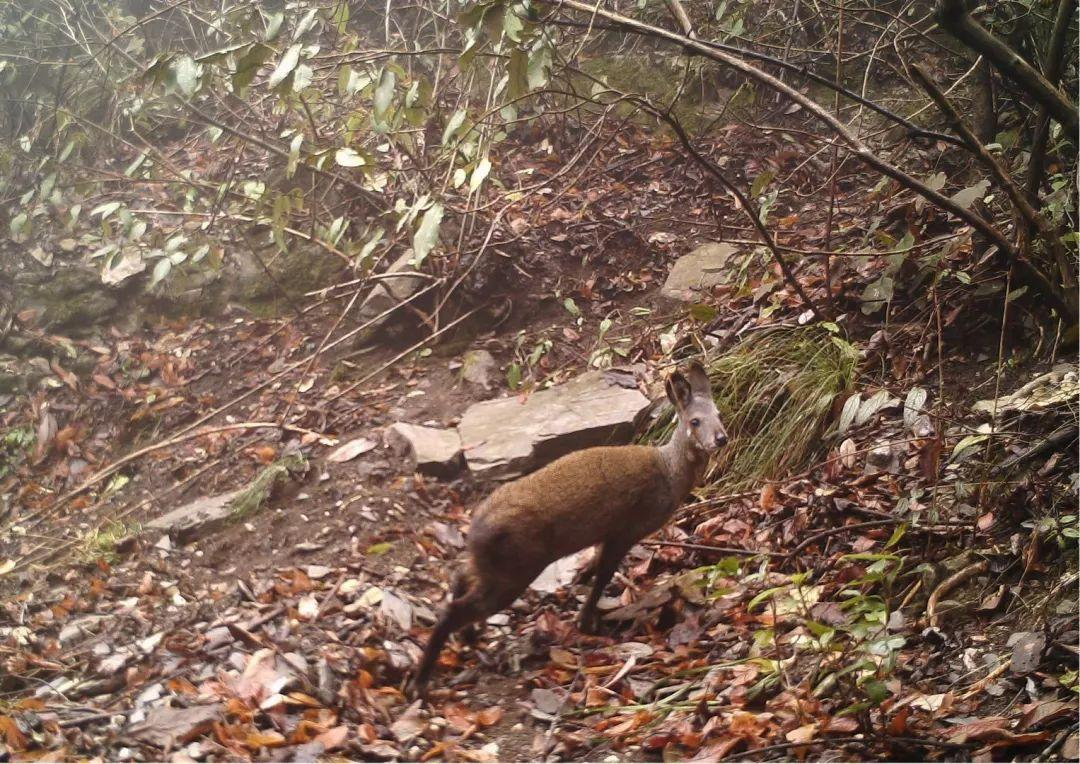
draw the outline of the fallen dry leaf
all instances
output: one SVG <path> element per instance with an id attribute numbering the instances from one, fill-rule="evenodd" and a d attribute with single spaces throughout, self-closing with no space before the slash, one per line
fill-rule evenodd
<path id="1" fill-rule="evenodd" d="M 360 437 L 350 441 L 340 446 L 332 452 L 326 458 L 327 462 L 340 463 L 351 460 L 364 453 L 371 451 L 376 447 L 377 443 L 374 441 L 364 437 Z"/>
<path id="2" fill-rule="evenodd" d="M 788 742 L 801 744 L 810 742 L 814 740 L 817 734 L 819 728 L 817 723 L 813 723 L 801 726 L 786 733 L 785 737 Z"/>

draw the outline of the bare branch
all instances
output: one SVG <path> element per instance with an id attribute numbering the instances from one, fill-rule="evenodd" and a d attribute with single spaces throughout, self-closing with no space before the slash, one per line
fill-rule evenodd
<path id="1" fill-rule="evenodd" d="M 989 171 L 994 180 L 1008 195 L 1013 204 L 1028 225 L 1037 231 L 1057 260 L 1063 259 L 1058 238 L 1049 225 L 1030 204 L 1024 193 L 1016 184 L 1006 170 L 978 139 L 921 65 L 915 64 L 911 68 L 914 75 L 948 119 L 952 127 Z M 1066 286 L 1071 286 L 1069 274 L 1065 274 Z"/>
<path id="2" fill-rule="evenodd" d="M 988 58 L 1001 73 L 1016 83 L 1048 110 L 1052 117 L 1064 127 L 1069 140 L 1075 144 L 1080 125 L 1077 107 L 1056 87 L 1019 55 L 970 16 L 963 0 L 940 0 L 937 14 L 940 25 L 965 45 Z"/>
<path id="3" fill-rule="evenodd" d="M 836 117 L 814 101 L 772 75 L 733 55 L 697 40 L 576 0 L 544 0 L 557 8 L 566 8 L 600 17 L 654 38 L 666 40 L 736 69 L 764 85 L 786 96 L 826 125 L 847 149 L 868 166 L 892 179 L 968 224 L 998 246 L 1000 255 L 1008 265 L 1016 265 L 1018 279 L 1049 300 L 1052 306 L 1073 321 L 1077 315 L 1077 308 L 1045 274 L 1022 256 L 1004 234 L 987 221 L 875 154 Z"/>

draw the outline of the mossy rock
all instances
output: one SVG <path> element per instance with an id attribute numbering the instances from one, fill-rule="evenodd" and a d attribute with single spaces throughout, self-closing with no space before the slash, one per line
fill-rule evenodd
<path id="1" fill-rule="evenodd" d="M 241 250 L 234 252 L 233 272 L 228 279 L 231 284 L 231 298 L 257 313 L 268 306 L 277 306 L 289 298 L 301 303 L 305 293 L 333 284 L 342 271 L 343 261 L 338 257 L 317 246 L 292 247 L 286 252 L 279 251 L 276 246 L 265 247 L 257 254 Z"/>
<path id="2" fill-rule="evenodd" d="M 720 115 L 740 83 L 731 82 L 725 68 L 706 61 L 693 59 L 688 71 L 681 60 L 658 54 L 639 55 L 616 55 L 593 58 L 582 63 L 582 70 L 619 91 L 644 95 L 656 105 L 665 107 L 669 105 L 679 86 L 686 79 L 685 86 L 672 111 L 681 124 L 692 134 L 701 132 Z M 587 91 L 592 88 L 591 82 L 581 81 L 581 87 Z M 627 103 L 627 112 L 634 107 Z M 651 122 L 652 117 L 644 117 Z"/>

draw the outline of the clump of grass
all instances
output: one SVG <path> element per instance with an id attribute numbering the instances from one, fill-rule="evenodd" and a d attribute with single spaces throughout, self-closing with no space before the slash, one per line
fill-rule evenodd
<path id="1" fill-rule="evenodd" d="M 117 558 L 116 548 L 120 542 L 138 533 L 140 529 L 140 525 L 133 523 L 129 524 L 119 521 L 111 521 L 101 527 L 89 531 L 82 540 L 80 557 L 87 562 L 92 562 L 98 560 L 104 560 L 109 563 L 115 562 Z"/>
<path id="2" fill-rule="evenodd" d="M 834 400 L 853 387 L 858 354 L 856 348 L 825 326 L 811 325 L 796 328 L 780 327 L 752 335 L 727 354 L 705 363 L 712 384 L 714 397 L 731 439 L 709 475 L 703 494 L 748 490 L 764 479 L 773 479 L 805 467 L 817 452 Z M 668 409 L 646 435 L 646 440 L 663 441 L 671 431 L 674 412 Z"/>
<path id="3" fill-rule="evenodd" d="M 269 497 L 277 483 L 286 481 L 292 474 L 305 472 L 308 464 L 302 455 L 295 453 L 285 455 L 277 461 L 263 469 L 248 487 L 238 493 L 230 502 L 231 515 L 234 520 L 244 519 L 258 512 Z"/>

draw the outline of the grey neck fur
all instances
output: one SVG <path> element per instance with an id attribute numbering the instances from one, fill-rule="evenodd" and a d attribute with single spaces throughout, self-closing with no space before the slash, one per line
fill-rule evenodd
<path id="1" fill-rule="evenodd" d="M 692 442 L 685 424 L 678 419 L 673 434 L 666 444 L 658 448 L 659 455 L 673 491 L 675 501 L 680 503 L 702 477 L 708 462 L 708 455 L 696 448 Z"/>

